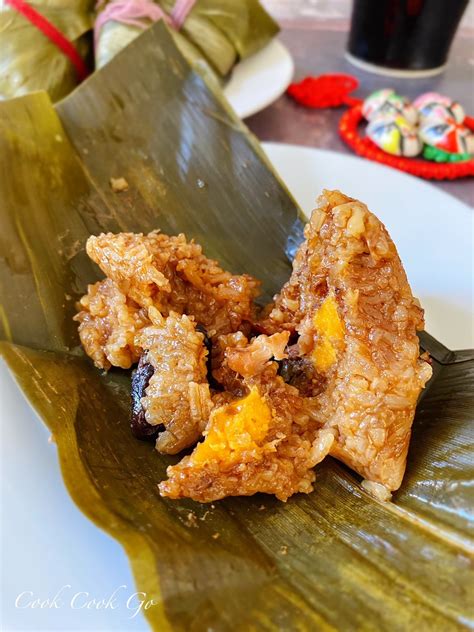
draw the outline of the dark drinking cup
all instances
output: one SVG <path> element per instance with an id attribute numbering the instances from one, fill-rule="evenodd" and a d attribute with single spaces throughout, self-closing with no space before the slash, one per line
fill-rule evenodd
<path id="1" fill-rule="evenodd" d="M 355 64 L 370 70 L 386 74 L 407 74 L 425 76 L 441 72 L 446 64 L 450 46 L 461 18 L 469 0 L 354 0 L 348 48 L 348 58 Z"/>

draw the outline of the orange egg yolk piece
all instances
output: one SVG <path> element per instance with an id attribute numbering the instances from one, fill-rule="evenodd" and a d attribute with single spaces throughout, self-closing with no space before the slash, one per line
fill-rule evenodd
<path id="1" fill-rule="evenodd" d="M 316 368 L 321 372 L 325 372 L 333 365 L 336 360 L 338 351 L 341 347 L 344 339 L 344 326 L 337 310 L 337 305 L 334 296 L 328 295 L 317 310 L 313 318 L 313 322 L 317 335 L 316 343 L 313 352 L 312 357 Z"/>
<path id="2" fill-rule="evenodd" d="M 262 444 L 267 434 L 272 418 L 272 413 L 270 407 L 258 392 L 257 388 L 253 387 L 248 395 L 241 399 L 217 408 L 211 415 L 205 440 L 196 447 L 192 455 L 192 460 L 196 463 L 203 463 L 209 460 L 218 460 L 230 464 L 238 461 L 244 451 L 253 457 L 261 457 L 263 450 Z"/>

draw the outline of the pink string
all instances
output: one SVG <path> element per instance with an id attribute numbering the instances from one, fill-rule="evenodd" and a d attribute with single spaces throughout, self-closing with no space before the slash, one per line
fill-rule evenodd
<path id="1" fill-rule="evenodd" d="M 169 25 L 179 30 L 182 26 L 187 16 L 193 7 L 196 0 L 177 0 L 172 11 L 171 16 L 169 16 L 156 4 L 151 0 L 115 0 L 108 3 L 102 11 L 98 14 L 94 27 L 94 42 L 95 50 L 97 50 L 99 34 L 105 23 L 111 20 L 145 29 L 148 25 L 143 20 L 148 19 L 154 22 L 158 21 L 162 19 Z M 96 9 L 100 9 L 105 0 L 97 0 Z"/>
<path id="2" fill-rule="evenodd" d="M 177 0 L 173 8 L 171 13 L 171 17 L 174 27 L 178 30 L 180 30 L 186 19 L 189 13 L 192 9 L 196 1 L 197 0 Z"/>

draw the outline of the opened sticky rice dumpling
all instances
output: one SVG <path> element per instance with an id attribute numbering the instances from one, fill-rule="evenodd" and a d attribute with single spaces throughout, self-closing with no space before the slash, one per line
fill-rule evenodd
<path id="1" fill-rule="evenodd" d="M 305 230 L 306 239 L 295 258 L 292 277 L 277 298 L 269 319 L 274 328 L 282 326 L 298 332 L 299 338 L 292 352 L 296 357 L 306 359 L 318 376 L 313 399 L 314 410 L 325 426 L 336 430 L 336 440 L 331 452 L 366 478 L 369 488 L 376 492 L 378 483 L 390 492 L 399 488 L 404 473 L 411 428 L 418 396 L 431 374 L 431 366 L 419 357 L 419 346 L 416 331 L 423 328 L 423 310 L 413 296 L 397 251 L 384 226 L 364 205 L 337 192 L 324 192 Z"/>
<path id="2" fill-rule="evenodd" d="M 156 438 L 158 451 L 173 454 L 195 444 L 194 451 L 168 470 L 168 479 L 160 484 L 160 494 L 174 498 L 189 497 L 205 503 L 231 495 L 251 495 L 257 492 L 272 493 L 283 501 L 296 492 L 311 492 L 315 477 L 314 466 L 330 453 L 363 475 L 365 488 L 382 499 L 401 485 L 417 398 L 432 371 L 428 363 L 420 358 L 416 331 L 423 327 L 423 311 L 413 297 L 395 247 L 382 223 L 362 204 L 336 191 L 325 191 L 305 230 L 305 239 L 294 260 L 292 276 L 272 304 L 259 312 L 254 303 L 259 283 L 247 275 L 236 276 L 222 270 L 216 262 L 206 258 L 199 246 L 181 236 L 119 234 L 90 237 L 87 252 L 108 277 L 91 287 L 80 303 L 79 332 L 84 348 L 99 367 L 140 365 L 134 375 L 132 423 L 136 436 Z"/>

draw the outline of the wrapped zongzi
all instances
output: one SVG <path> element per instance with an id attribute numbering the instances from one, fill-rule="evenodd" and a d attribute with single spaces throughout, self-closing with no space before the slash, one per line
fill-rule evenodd
<path id="1" fill-rule="evenodd" d="M 193 3 L 173 0 L 143 0 L 133 3 L 123 0 L 110 0 L 100 5 L 95 28 L 95 45 L 96 67 L 101 67 L 134 39 L 153 22 L 163 20 L 167 23 L 178 47 L 185 56 L 194 64 L 201 58 L 221 77 L 226 76 L 238 60 L 246 57 L 264 46 L 278 31 L 278 26 L 259 4 L 258 0 L 246 0 L 242 3 L 231 0 L 197 0 Z"/>
<path id="2" fill-rule="evenodd" d="M 55 102 L 71 91 L 79 82 L 78 72 L 71 60 L 63 51 L 36 26 L 31 23 L 26 17 L 6 3 L 0 3 L 0 98 L 5 99 L 18 96 L 41 89 L 46 90 Z M 37 0 L 29 3 L 38 13 L 55 27 L 76 49 L 81 59 L 86 59 L 91 47 L 91 39 L 89 31 L 92 27 L 92 11 L 95 0 Z"/>

